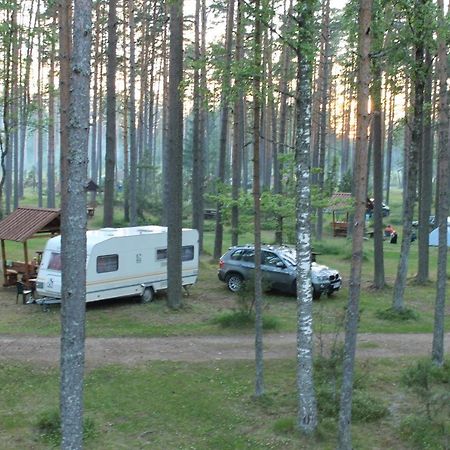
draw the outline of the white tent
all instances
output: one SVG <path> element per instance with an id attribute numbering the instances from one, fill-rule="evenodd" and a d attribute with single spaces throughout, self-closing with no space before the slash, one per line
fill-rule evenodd
<path id="1" fill-rule="evenodd" d="M 436 228 L 429 234 L 429 246 L 438 246 L 439 242 L 439 230 L 440 229 Z M 450 217 L 448 217 L 447 222 L 447 246 L 450 247 Z"/>

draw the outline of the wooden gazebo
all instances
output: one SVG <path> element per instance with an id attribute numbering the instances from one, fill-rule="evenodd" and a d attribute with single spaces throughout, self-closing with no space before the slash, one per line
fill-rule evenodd
<path id="1" fill-rule="evenodd" d="M 14 285 L 18 280 L 18 274 L 22 275 L 22 279 L 26 285 L 29 279 L 34 277 L 37 271 L 38 261 L 30 260 L 29 257 L 27 243 L 28 239 L 38 236 L 60 234 L 61 218 L 61 214 L 60 209 L 51 209 L 31 207 L 20 207 L 0 222 L 0 236 L 2 256 L 2 264 L 4 280 L 4 286 Z M 23 242 L 23 261 L 13 261 L 7 260 L 5 241 Z"/>
<path id="2" fill-rule="evenodd" d="M 350 211 L 353 207 L 352 202 L 352 198 L 351 193 L 337 192 L 332 195 L 329 209 L 333 215 L 331 224 L 334 238 L 339 236 L 344 237 L 347 236 L 349 216 Z"/>

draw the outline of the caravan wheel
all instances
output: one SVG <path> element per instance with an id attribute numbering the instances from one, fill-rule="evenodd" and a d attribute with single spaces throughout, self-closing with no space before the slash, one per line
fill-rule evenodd
<path id="1" fill-rule="evenodd" d="M 143 304 L 152 302 L 154 297 L 154 292 L 152 287 L 148 287 L 144 289 L 144 290 L 141 297 L 141 303 L 143 303 Z"/>

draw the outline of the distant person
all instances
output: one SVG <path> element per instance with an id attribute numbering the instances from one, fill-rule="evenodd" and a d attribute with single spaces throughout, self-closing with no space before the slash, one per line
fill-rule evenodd
<path id="1" fill-rule="evenodd" d="M 397 232 L 394 230 L 391 235 L 390 238 L 390 243 L 393 244 L 397 244 L 397 241 L 398 237 Z"/>
<path id="2" fill-rule="evenodd" d="M 387 237 L 391 237 L 392 233 L 396 232 L 395 231 L 391 224 L 388 224 L 384 230 L 384 236 Z"/>

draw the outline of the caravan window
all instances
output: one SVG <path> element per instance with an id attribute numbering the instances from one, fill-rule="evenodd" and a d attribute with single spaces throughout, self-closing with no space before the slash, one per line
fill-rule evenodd
<path id="1" fill-rule="evenodd" d="M 103 273 L 117 271 L 118 269 L 118 255 L 116 254 L 114 255 L 106 255 L 98 256 L 97 259 L 97 273 Z"/>
<path id="2" fill-rule="evenodd" d="M 166 260 L 167 258 L 167 250 L 166 248 L 164 249 L 157 249 L 156 256 L 156 257 L 158 261 L 162 260 Z"/>
<path id="3" fill-rule="evenodd" d="M 50 258 L 47 269 L 48 268 L 50 270 L 61 271 L 61 254 L 59 253 L 53 253 L 52 251 Z"/>
<path id="4" fill-rule="evenodd" d="M 188 246 L 183 246 L 182 249 L 182 261 L 190 261 L 194 259 L 194 248 L 193 244 Z M 166 260 L 167 258 L 167 248 L 163 249 L 157 249 L 157 251 L 156 256 L 158 261 L 161 260 Z"/>
<path id="5" fill-rule="evenodd" d="M 183 246 L 182 249 L 182 261 L 190 261 L 194 259 L 194 246 L 190 245 L 192 246 Z"/>

